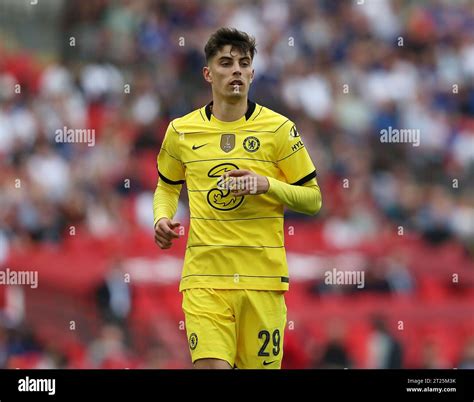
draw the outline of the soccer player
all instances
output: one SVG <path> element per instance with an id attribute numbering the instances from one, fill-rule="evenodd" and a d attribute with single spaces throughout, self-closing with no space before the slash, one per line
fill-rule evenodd
<path id="1" fill-rule="evenodd" d="M 284 207 L 309 215 L 315 214 L 321 209 L 322 197 L 316 178 L 316 171 L 294 123 L 284 116 L 248 100 L 248 92 L 254 76 L 252 63 L 256 49 L 254 38 L 236 29 L 221 28 L 210 37 L 205 47 L 207 65 L 203 69 L 203 76 L 212 88 L 212 102 L 170 123 L 157 159 L 159 178 L 154 198 L 155 241 L 162 250 L 170 248 L 174 239 L 179 237 L 175 230 L 181 224 L 173 220 L 182 184 L 186 181 L 190 207 L 190 226 L 180 287 L 183 297 L 182 302 L 191 357 L 195 368 L 281 368 L 283 339 L 287 312 L 284 297 L 289 285 L 283 230 Z"/>

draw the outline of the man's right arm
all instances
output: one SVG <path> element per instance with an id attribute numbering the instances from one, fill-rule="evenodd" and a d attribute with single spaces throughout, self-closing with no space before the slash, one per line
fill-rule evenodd
<path id="1" fill-rule="evenodd" d="M 185 179 L 185 174 L 184 165 L 181 163 L 178 142 L 178 134 L 171 122 L 166 132 L 157 160 L 157 166 L 159 174 L 159 178 L 153 200 L 153 206 L 155 237 L 156 243 L 163 249 L 171 247 L 171 240 L 180 236 L 172 230 L 181 225 L 171 220 L 176 214 L 180 192 Z"/>
<path id="2" fill-rule="evenodd" d="M 178 202 L 182 185 L 168 184 L 160 178 L 155 191 L 153 201 L 155 241 L 161 249 L 169 249 L 172 245 L 172 240 L 180 236 L 173 230 L 181 225 L 179 222 L 175 222 L 171 220 L 174 216 L 177 210 Z"/>
<path id="3" fill-rule="evenodd" d="M 162 218 L 172 219 L 176 213 L 178 205 L 179 196 L 181 191 L 182 185 L 180 184 L 167 184 L 161 177 L 158 181 L 157 186 L 154 193 L 153 202 L 154 226 Z"/>

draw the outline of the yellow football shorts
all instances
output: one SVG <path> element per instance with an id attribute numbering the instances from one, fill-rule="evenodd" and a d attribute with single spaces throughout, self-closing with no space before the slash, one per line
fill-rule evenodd
<path id="1" fill-rule="evenodd" d="M 286 324 L 287 309 L 285 304 L 284 291 L 236 290 L 229 290 L 196 288 L 183 290 L 183 301 L 182 305 L 185 316 L 188 341 L 193 363 L 198 359 L 209 358 L 225 360 L 233 367 L 241 369 L 280 369 L 282 360 L 284 331 Z"/>

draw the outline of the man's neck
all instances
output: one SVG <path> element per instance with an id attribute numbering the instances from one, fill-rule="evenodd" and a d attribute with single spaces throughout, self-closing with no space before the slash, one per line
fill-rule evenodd
<path id="1" fill-rule="evenodd" d="M 212 114 L 219 120 L 226 122 L 230 122 L 238 120 L 244 116 L 247 111 L 248 105 L 248 101 L 247 97 L 237 100 L 237 102 L 230 103 L 225 100 L 221 100 L 214 97 L 212 108 Z"/>

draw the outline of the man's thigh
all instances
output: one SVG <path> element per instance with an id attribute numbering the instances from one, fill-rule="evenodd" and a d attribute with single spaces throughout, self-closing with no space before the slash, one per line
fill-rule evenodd
<path id="1" fill-rule="evenodd" d="M 193 363 L 199 359 L 219 359 L 227 361 L 232 368 L 234 366 L 236 351 L 236 333 L 235 318 L 232 306 L 232 301 L 227 299 L 233 295 L 228 290 L 208 289 L 188 289 L 183 291 L 183 300 L 182 305 L 185 316 L 187 334 L 189 347 Z"/>
<path id="2" fill-rule="evenodd" d="M 284 297 L 284 292 L 276 291 L 264 291 L 244 290 L 245 296 L 241 301 L 240 309 L 235 308 L 238 312 L 236 316 L 237 332 L 237 352 L 235 363 L 238 368 L 249 369 L 276 369 L 281 368 L 283 353 L 283 344 L 284 332 L 286 324 L 287 310 Z"/>

